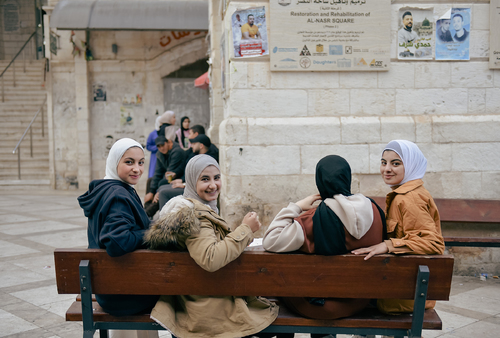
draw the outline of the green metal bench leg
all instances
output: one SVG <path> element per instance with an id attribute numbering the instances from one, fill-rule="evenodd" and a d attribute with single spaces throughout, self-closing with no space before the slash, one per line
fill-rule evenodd
<path id="1" fill-rule="evenodd" d="M 412 325 L 411 329 L 408 333 L 408 338 L 420 338 L 422 335 L 422 330 L 424 318 L 425 306 L 427 295 L 428 285 L 430 274 L 428 266 L 419 266 L 419 270 L 417 278 L 416 288 L 415 293 L 413 314 Z"/>
<path id="2" fill-rule="evenodd" d="M 83 338 L 93 338 L 95 332 L 95 328 L 93 320 L 92 295 L 91 283 L 90 279 L 90 275 L 89 260 L 82 260 L 79 265 L 80 288 L 81 296 L 82 313 L 83 327 Z"/>
<path id="3" fill-rule="evenodd" d="M 106 338 L 110 337 L 108 335 L 108 330 L 100 329 L 99 330 L 99 337 L 102 338 Z"/>

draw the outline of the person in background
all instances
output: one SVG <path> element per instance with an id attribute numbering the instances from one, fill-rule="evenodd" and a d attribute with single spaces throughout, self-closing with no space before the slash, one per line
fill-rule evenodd
<path id="1" fill-rule="evenodd" d="M 155 173 L 152 179 L 149 190 L 144 199 L 146 212 L 149 217 L 153 217 L 155 213 L 159 210 L 159 197 L 158 188 L 164 185 L 168 185 L 173 179 L 184 176 L 185 160 L 185 152 L 179 147 L 178 143 L 174 142 L 175 134 L 170 128 L 165 131 L 169 132 L 168 137 L 158 136 L 155 142 L 158 148 L 156 165 L 155 169 Z"/>
<path id="2" fill-rule="evenodd" d="M 160 123 L 160 129 L 158 133 L 158 136 L 165 136 L 166 138 L 166 135 L 171 133 L 175 133 L 176 129 L 177 129 L 175 125 L 176 121 L 176 117 L 174 112 L 172 111 L 165 111 L 160 117 L 159 121 Z"/>
<path id="3" fill-rule="evenodd" d="M 405 140 L 394 140 L 389 142 L 382 152 L 380 170 L 384 182 L 391 187 L 392 191 L 386 196 L 386 214 L 388 239 L 378 244 L 351 251 L 355 255 L 367 254 L 364 259 L 367 260 L 374 255 L 387 253 L 424 255 L 443 254 L 445 246 L 441 231 L 440 218 L 437 207 L 431 195 L 423 185 L 422 179 L 426 171 L 427 161 L 423 154 L 415 143 Z M 378 299 L 377 304 L 378 309 L 385 313 L 413 312 L 414 301 L 410 300 L 386 299 Z M 436 301 L 426 301 L 426 309 L 434 307 Z"/>
<path id="4" fill-rule="evenodd" d="M 138 142 L 129 138 L 121 138 L 111 148 L 106 163 L 106 174 L 104 179 L 94 180 L 89 184 L 89 190 L 78 198 L 79 203 L 88 219 L 88 249 L 105 249 L 109 256 L 118 257 L 145 247 L 143 237 L 150 226 L 150 221 L 142 207 L 142 203 L 133 186 L 137 184 L 142 175 L 144 168 L 144 150 Z M 138 295 L 103 295 L 97 294 L 95 299 L 105 311 L 114 316 L 126 316 L 150 311 L 155 305 L 160 296 Z M 112 337 L 159 337 L 156 331 L 152 331 L 148 333 L 137 331 L 131 336 L 131 331 L 112 330 Z"/>
<path id="5" fill-rule="evenodd" d="M 151 152 L 149 168 L 148 173 L 148 178 L 146 186 L 146 192 L 150 191 L 149 190 L 150 185 L 152 177 L 154 174 L 156 162 L 156 153 L 158 149 L 157 149 L 156 145 L 155 140 L 158 136 L 158 133 L 160 129 L 160 122 L 161 116 L 158 116 L 155 121 L 155 129 L 149 134 L 146 145 L 147 150 Z"/>
<path id="6" fill-rule="evenodd" d="M 190 120 L 187 116 L 183 116 L 181 120 L 181 126 L 176 132 L 176 139 L 180 146 L 183 150 L 186 150 L 190 148 L 189 135 L 189 130 Z"/>
<path id="7" fill-rule="evenodd" d="M 213 157 L 218 163 L 219 161 L 219 151 L 217 147 L 213 144 L 212 144 L 210 139 L 207 135 L 202 134 L 190 139 L 190 141 L 192 146 L 192 150 L 195 155 L 202 154 L 206 154 Z"/>

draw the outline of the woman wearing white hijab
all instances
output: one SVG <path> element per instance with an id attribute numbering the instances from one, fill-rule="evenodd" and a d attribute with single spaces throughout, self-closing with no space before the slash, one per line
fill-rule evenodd
<path id="1" fill-rule="evenodd" d="M 437 254 L 443 254 L 445 246 L 441 231 L 439 212 L 433 198 L 424 186 L 422 179 L 426 171 L 427 161 L 417 145 L 409 141 L 403 140 L 395 140 L 388 143 L 382 153 L 380 172 L 385 183 L 390 186 L 392 190 L 386 197 L 386 215 L 388 239 L 379 244 L 365 248 L 357 249 L 351 252 L 357 254 L 367 254 L 365 260 L 377 254 L 389 253 L 400 254 L 418 254 L 422 255 Z M 378 308 L 386 313 L 403 312 L 413 312 L 413 301 L 393 300 L 378 300 Z M 427 302 L 426 308 L 432 308 L 435 302 Z"/>
<path id="2" fill-rule="evenodd" d="M 77 198 L 88 220 L 88 249 L 105 249 L 110 256 L 117 257 L 144 247 L 143 237 L 150 224 L 139 197 L 133 187 L 139 181 L 144 169 L 144 150 L 139 143 L 129 138 L 124 138 L 117 141 L 112 147 L 109 153 L 106 164 L 106 176 L 102 179 L 94 180 L 90 183 L 88 192 Z M 152 309 L 159 296 L 100 295 L 96 295 L 96 300 L 106 312 L 118 316 L 131 315 Z M 157 332 L 143 333 L 136 331 L 126 333 L 114 331 L 111 337 L 157 337 Z"/>
<path id="3" fill-rule="evenodd" d="M 173 139 L 168 135 L 173 134 L 175 135 L 175 132 L 177 128 L 175 125 L 176 121 L 176 117 L 174 112 L 170 110 L 166 111 L 161 115 L 159 119 L 160 127 L 158 134 L 158 136 L 164 136 L 168 139 Z"/>
<path id="4" fill-rule="evenodd" d="M 253 232 L 257 231 L 261 225 L 255 212 L 248 213 L 244 218 L 242 224 L 233 229 L 218 215 L 217 200 L 222 185 L 219 166 L 210 155 L 197 155 L 188 162 L 185 173 L 186 187 L 183 196 L 178 196 L 170 200 L 162 209 L 159 221 L 153 225 L 146 235 L 145 240 L 151 249 L 186 250 L 200 267 L 210 272 L 218 270 L 237 258 L 253 240 Z M 188 296 L 161 296 L 150 316 L 161 325 L 177 336 L 201 338 L 208 337 L 241 337 L 254 334 L 269 326 L 278 315 L 278 306 L 264 298 L 256 297 L 217 297 L 186 295 Z"/>

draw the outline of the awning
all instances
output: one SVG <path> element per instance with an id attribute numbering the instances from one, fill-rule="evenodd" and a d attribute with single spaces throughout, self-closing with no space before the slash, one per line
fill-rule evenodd
<path id="1" fill-rule="evenodd" d="M 54 9 L 50 19 L 50 27 L 62 30 L 166 30 L 189 31 L 199 31 L 208 30 L 209 23 L 208 0 L 192 1 L 140 0 L 60 0 Z"/>
<path id="2" fill-rule="evenodd" d="M 209 80 L 209 75 L 207 71 L 206 73 L 205 73 L 196 79 L 195 80 L 195 87 L 203 89 L 207 89 L 209 86 L 210 81 Z"/>

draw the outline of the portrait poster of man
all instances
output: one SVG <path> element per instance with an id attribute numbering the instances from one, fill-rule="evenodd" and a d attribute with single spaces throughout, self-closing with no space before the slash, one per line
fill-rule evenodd
<path id="1" fill-rule="evenodd" d="M 436 60 L 470 60 L 469 49 L 471 18 L 471 8 L 452 8 L 439 18 L 436 23 Z"/>
<path id="2" fill-rule="evenodd" d="M 434 55 L 433 50 L 434 41 L 433 28 L 434 24 L 433 9 L 410 8 L 406 7 L 399 10 L 399 15 L 398 36 L 397 40 L 398 46 L 398 59 L 409 59 L 426 60 L 433 59 Z"/>
<path id="3" fill-rule="evenodd" d="M 255 7 L 246 9 L 236 10 L 231 17 L 231 23 L 234 51 L 234 58 L 247 57 L 255 57 L 269 54 L 268 47 L 268 41 L 265 6 L 261 7 Z"/>

